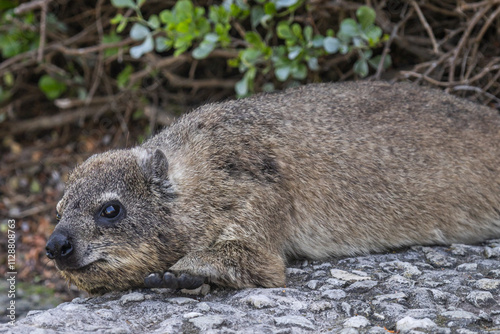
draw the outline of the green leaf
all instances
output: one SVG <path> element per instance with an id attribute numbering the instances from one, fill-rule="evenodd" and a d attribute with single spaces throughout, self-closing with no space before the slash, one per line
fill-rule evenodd
<path id="1" fill-rule="evenodd" d="M 217 44 L 217 42 L 219 38 L 217 34 L 210 33 L 206 35 L 205 36 L 203 41 L 202 41 L 198 47 L 193 50 L 192 55 L 195 59 L 203 59 L 207 57 L 215 48 Z"/>
<path id="2" fill-rule="evenodd" d="M 366 36 L 370 46 L 376 46 L 379 42 L 382 35 L 382 29 L 379 27 L 375 26 L 371 26 L 366 29 L 365 30 L 364 32 Z"/>
<path id="3" fill-rule="evenodd" d="M 305 26 L 303 30 L 304 36 L 307 42 L 312 41 L 313 37 L 312 38 L 313 32 L 313 28 L 310 26 Z"/>
<path id="4" fill-rule="evenodd" d="M 293 46 L 289 48 L 288 59 L 293 60 L 297 58 L 301 52 L 303 50 L 301 46 Z"/>
<path id="5" fill-rule="evenodd" d="M 275 69 L 275 74 L 276 78 L 280 81 L 284 81 L 287 80 L 291 72 L 291 70 L 290 66 L 286 66 L 284 67 L 280 67 Z"/>
<path id="6" fill-rule="evenodd" d="M 249 6 L 245 4 L 243 5 L 245 6 L 235 5 L 231 5 L 230 10 L 230 16 L 234 17 L 232 18 L 243 19 L 249 16 Z"/>
<path id="7" fill-rule="evenodd" d="M 43 75 L 40 79 L 38 83 L 39 87 L 46 96 L 48 99 L 53 100 L 57 98 L 63 93 L 66 91 L 67 87 L 65 83 L 57 80 L 53 78 L 49 75 Z"/>
<path id="8" fill-rule="evenodd" d="M 252 91 L 253 87 L 253 81 L 255 77 L 256 72 L 256 68 L 252 67 L 253 68 L 249 68 L 247 72 L 246 72 L 241 80 L 237 82 L 235 86 L 235 90 L 239 98 L 240 97 L 246 96 Z"/>
<path id="9" fill-rule="evenodd" d="M 123 31 L 127 25 L 128 21 L 127 19 L 123 19 L 119 24 L 116 29 L 117 32 L 119 33 L 123 32 Z"/>
<path id="10" fill-rule="evenodd" d="M 119 42 L 121 39 L 121 37 L 119 36 L 113 31 L 111 34 L 103 36 L 102 41 L 103 44 L 109 44 Z M 105 57 L 108 57 L 117 54 L 118 50 L 118 48 L 108 48 L 110 49 L 105 49 L 104 52 Z"/>
<path id="11" fill-rule="evenodd" d="M 159 36 L 155 38 L 155 50 L 160 53 L 166 51 L 172 47 L 173 43 L 172 41 L 162 36 Z"/>
<path id="12" fill-rule="evenodd" d="M 341 43 L 339 49 L 340 53 L 343 54 L 343 55 L 348 53 L 349 51 L 350 50 L 348 45 L 344 43 Z"/>
<path id="13" fill-rule="evenodd" d="M 149 26 L 153 29 L 158 29 L 160 26 L 160 22 L 159 18 L 156 14 L 152 14 L 148 20 L 148 22 Z"/>
<path id="14" fill-rule="evenodd" d="M 366 44 L 366 43 L 361 37 L 357 37 L 357 36 L 352 38 L 352 43 L 355 48 L 363 48 Z"/>
<path id="15" fill-rule="evenodd" d="M 239 66 L 240 62 L 238 58 L 231 58 L 233 59 L 228 59 L 227 62 L 228 66 L 232 67 L 236 67 L 235 68 Z"/>
<path id="16" fill-rule="evenodd" d="M 10 90 L 5 90 L 5 92 L 1 86 L 0 87 L 0 103 L 7 101 L 11 96 Z M 6 113 L 1 113 L 0 116 L 0 123 L 4 121 Z"/>
<path id="17" fill-rule="evenodd" d="M 266 14 L 262 6 L 253 6 L 251 9 L 250 15 L 251 25 L 254 30 L 261 22 L 263 18 Z"/>
<path id="18" fill-rule="evenodd" d="M 194 7 L 191 0 L 179 0 L 181 1 L 177 1 L 174 7 L 175 11 L 178 12 L 182 12 L 187 13 L 192 12 Z"/>
<path id="19" fill-rule="evenodd" d="M 77 90 L 77 95 L 78 99 L 83 100 L 85 100 L 87 98 L 88 94 L 87 90 L 83 87 L 78 87 Z"/>
<path id="20" fill-rule="evenodd" d="M 0 49 L 3 57 L 6 58 L 12 57 L 22 52 L 23 47 L 21 42 L 17 40 L 16 41 L 16 36 L 8 35 L 3 35 L 3 37 L 0 33 Z"/>
<path id="21" fill-rule="evenodd" d="M 375 11 L 371 8 L 367 6 L 360 6 L 356 12 L 356 16 L 361 25 L 362 28 L 364 29 L 374 24 L 376 15 Z"/>
<path id="22" fill-rule="evenodd" d="M 130 49 L 130 54 L 132 58 L 136 59 L 140 58 L 143 54 L 150 52 L 154 49 L 154 43 L 153 39 L 151 35 L 148 35 L 144 40 L 142 44 L 135 46 Z"/>
<path id="23" fill-rule="evenodd" d="M 266 2 L 264 6 L 264 12 L 268 15 L 273 16 L 277 13 L 275 4 L 271 2 Z"/>
<path id="24" fill-rule="evenodd" d="M 323 39 L 323 46 L 326 52 L 329 54 L 337 53 L 340 47 L 340 43 L 338 39 L 333 37 L 327 37 Z"/>
<path id="25" fill-rule="evenodd" d="M 144 117 L 144 111 L 140 109 L 137 109 L 137 110 L 133 112 L 132 117 L 132 119 L 136 121 L 137 120 L 138 120 Z"/>
<path id="26" fill-rule="evenodd" d="M 117 24 L 121 22 L 124 18 L 122 14 L 117 14 L 116 16 L 115 14 L 115 18 L 114 16 L 110 21 L 111 24 Z"/>
<path id="27" fill-rule="evenodd" d="M 269 82 L 262 85 L 262 91 L 267 92 L 271 92 L 275 91 L 275 88 L 273 83 Z"/>
<path id="28" fill-rule="evenodd" d="M 253 64 L 258 60 L 262 53 L 258 50 L 254 49 L 247 49 L 240 53 L 240 58 L 242 62 L 249 65 L 249 64 Z"/>
<path id="29" fill-rule="evenodd" d="M 352 37 L 360 35 L 360 32 L 358 24 L 355 20 L 348 18 L 349 19 L 344 19 L 341 23 L 339 32 L 338 33 L 339 37 L 341 35 L 348 37 Z"/>
<path id="30" fill-rule="evenodd" d="M 215 46 L 214 44 L 210 44 L 206 43 L 207 44 L 202 43 L 192 51 L 192 54 L 193 58 L 198 59 L 203 59 L 205 58 L 214 50 Z"/>
<path id="31" fill-rule="evenodd" d="M 174 21 L 173 18 L 174 18 L 172 12 L 169 10 L 164 10 L 160 12 L 159 17 L 162 23 L 167 24 L 169 24 L 173 22 Z"/>
<path id="32" fill-rule="evenodd" d="M 369 65 L 373 67 L 371 68 L 378 69 L 379 64 L 381 59 L 381 55 L 378 55 L 368 60 Z M 386 56 L 384 59 L 383 68 L 384 70 L 388 68 L 392 65 L 392 60 L 390 56 L 391 55 L 386 55 Z"/>
<path id="33" fill-rule="evenodd" d="M 243 96 L 247 94 L 248 92 L 248 83 L 246 79 L 247 78 L 242 78 L 242 79 L 238 81 L 235 85 L 235 90 L 237 95 L 239 96 Z"/>
<path id="34" fill-rule="evenodd" d="M 33 193 L 40 193 L 41 191 L 41 186 L 37 179 L 33 179 L 31 183 L 30 184 L 30 192 Z"/>
<path id="35" fill-rule="evenodd" d="M 130 33 L 130 37 L 135 40 L 142 40 L 149 36 L 150 36 L 151 33 L 149 29 L 145 26 L 139 23 L 134 23 L 134 24 L 131 29 Z"/>
<path id="36" fill-rule="evenodd" d="M 372 57 L 373 53 L 374 52 L 370 49 L 369 49 L 362 52 L 361 57 L 366 60 L 370 59 Z"/>
<path id="37" fill-rule="evenodd" d="M 119 88 L 123 89 L 128 84 L 130 77 L 130 76 L 133 72 L 133 67 L 129 64 L 118 74 L 117 79 L 117 84 Z"/>
<path id="38" fill-rule="evenodd" d="M 204 40 L 205 41 L 211 43 L 215 43 L 219 41 L 219 36 L 217 34 L 213 33 L 209 33 L 205 35 Z"/>
<path id="39" fill-rule="evenodd" d="M 112 5 L 117 8 L 130 8 L 134 9 L 138 7 L 137 6 L 132 0 L 111 0 Z"/>
<path id="40" fill-rule="evenodd" d="M 180 22 L 176 27 L 177 32 L 185 34 L 189 34 L 191 29 L 190 21 L 186 20 L 187 21 Z"/>
<path id="41" fill-rule="evenodd" d="M 306 78 L 307 76 L 307 67 L 306 65 L 301 63 L 296 66 L 292 67 L 292 69 L 291 73 L 293 78 L 295 79 L 302 80 Z"/>
<path id="42" fill-rule="evenodd" d="M 319 70 L 319 68 L 318 59 L 315 57 L 311 57 L 313 58 L 308 59 L 307 64 L 310 70 L 315 71 Z"/>
<path id="43" fill-rule="evenodd" d="M 368 64 L 366 60 L 364 59 L 360 59 L 356 61 L 353 67 L 354 72 L 364 78 L 365 77 L 368 75 L 369 71 Z"/>
<path id="44" fill-rule="evenodd" d="M 289 23 L 288 21 L 283 21 L 279 22 L 277 27 L 276 30 L 278 37 L 286 40 L 290 39 L 294 39 L 294 36 L 290 28 Z"/>
<path id="45" fill-rule="evenodd" d="M 292 29 L 293 33 L 297 38 L 302 40 L 303 39 L 302 30 L 301 26 L 297 23 L 295 23 L 292 25 Z"/>
<path id="46" fill-rule="evenodd" d="M 257 47 L 257 48 L 261 48 L 263 45 L 264 44 L 262 40 L 260 35 L 258 33 L 251 31 L 245 33 L 245 39 L 248 43 Z"/>
<path id="47" fill-rule="evenodd" d="M 15 82 L 14 76 L 11 71 L 6 71 L 3 76 L 3 80 L 4 82 L 7 87 L 11 87 L 13 86 Z"/>
<path id="48" fill-rule="evenodd" d="M 273 1 L 275 5 L 277 10 L 284 8 L 287 8 L 292 6 L 298 3 L 298 0 L 273 0 Z"/>
<path id="49" fill-rule="evenodd" d="M 320 35 L 316 35 L 313 39 L 312 42 L 312 46 L 315 48 L 319 48 L 324 46 L 324 37 Z"/>

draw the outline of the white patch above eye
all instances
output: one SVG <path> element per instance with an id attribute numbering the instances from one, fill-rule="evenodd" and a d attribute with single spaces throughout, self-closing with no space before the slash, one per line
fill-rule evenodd
<path id="1" fill-rule="evenodd" d="M 99 198 L 99 202 L 101 203 L 108 202 L 112 200 L 119 200 L 119 197 L 118 193 L 114 192 L 108 192 L 101 194 L 101 196 Z"/>
<path id="2" fill-rule="evenodd" d="M 62 199 L 57 203 L 56 207 L 56 211 L 60 213 L 61 213 L 62 209 L 63 201 Z"/>

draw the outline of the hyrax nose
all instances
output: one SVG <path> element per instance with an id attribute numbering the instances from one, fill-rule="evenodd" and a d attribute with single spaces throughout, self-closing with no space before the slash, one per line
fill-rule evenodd
<path id="1" fill-rule="evenodd" d="M 46 245 L 46 254 L 48 258 L 53 259 L 62 259 L 69 256 L 73 251 L 73 246 L 71 242 L 65 234 L 57 233 L 52 234 L 48 241 Z"/>

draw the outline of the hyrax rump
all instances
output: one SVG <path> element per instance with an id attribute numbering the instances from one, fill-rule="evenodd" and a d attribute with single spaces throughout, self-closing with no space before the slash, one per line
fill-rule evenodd
<path id="1" fill-rule="evenodd" d="M 65 194 L 57 206 L 60 221 L 47 244 L 47 255 L 55 261 L 63 276 L 82 289 L 94 293 L 148 286 L 195 288 L 204 281 L 235 288 L 260 286 L 276 287 L 285 285 L 285 263 L 290 258 L 324 259 L 329 257 L 361 254 L 417 244 L 471 243 L 500 236 L 500 117 L 496 111 L 443 93 L 406 84 L 362 82 L 354 83 L 310 85 L 281 92 L 202 106 L 138 147 L 95 155 L 74 170 L 69 178 Z"/>

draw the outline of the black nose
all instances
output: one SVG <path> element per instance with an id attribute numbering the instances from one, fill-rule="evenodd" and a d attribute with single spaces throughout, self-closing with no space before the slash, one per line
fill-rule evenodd
<path id="1" fill-rule="evenodd" d="M 61 259 L 66 257 L 70 255 L 73 251 L 73 246 L 71 242 L 65 234 L 57 233 L 52 234 L 48 241 L 46 245 L 46 255 L 51 259 Z"/>

